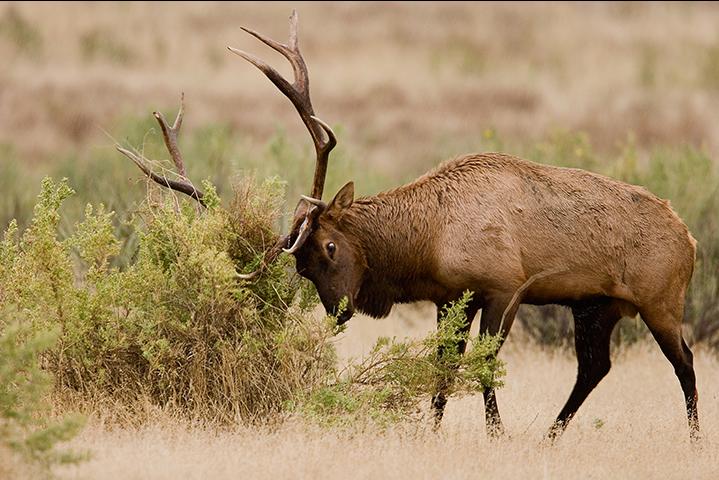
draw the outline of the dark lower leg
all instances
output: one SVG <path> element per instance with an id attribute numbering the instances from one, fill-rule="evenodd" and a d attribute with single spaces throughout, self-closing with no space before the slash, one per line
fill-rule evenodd
<path id="1" fill-rule="evenodd" d="M 431 406 L 433 411 L 434 423 L 434 429 L 439 428 L 441 421 L 443 417 L 444 410 L 447 402 L 446 395 L 443 391 L 438 391 L 433 397 L 431 402 Z"/>
<path id="2" fill-rule="evenodd" d="M 444 365 L 442 368 L 442 375 L 438 380 L 435 394 L 432 398 L 431 404 L 433 411 L 435 429 L 440 426 L 447 400 L 447 393 L 452 385 L 453 379 L 453 375 L 457 367 L 456 365 Z M 459 353 L 463 354 L 466 347 L 466 342 L 460 342 L 457 347 Z M 442 363 L 444 361 L 443 357 L 445 356 L 441 346 L 438 352 L 438 362 Z"/>
<path id="3" fill-rule="evenodd" d="M 679 370 L 675 369 L 675 372 L 680 381 L 685 399 L 686 408 L 688 423 L 690 431 L 690 438 L 693 442 L 699 439 L 698 402 L 698 393 L 696 387 L 696 378 L 693 366 L 693 355 L 682 338 L 682 348 L 684 355 L 684 365 Z"/>
<path id="4" fill-rule="evenodd" d="M 513 323 L 516 310 L 509 315 L 504 320 L 505 324 L 502 324 L 502 319 L 505 309 L 510 302 L 510 298 L 503 298 L 501 299 L 496 299 L 483 308 L 481 316 L 480 333 L 485 334 L 494 335 L 501 334 L 503 343 Z M 491 437 L 497 437 L 503 435 L 505 431 L 499 411 L 496 396 L 494 389 L 485 389 L 483 393 L 487 434 Z"/>
<path id="5" fill-rule="evenodd" d="M 601 380 L 608 372 L 611 364 L 607 361 L 597 366 L 598 368 L 587 371 L 580 372 L 574 387 L 565 405 L 558 415 L 547 435 L 552 440 L 561 435 L 579 408 L 591 392 Z"/>
<path id="6" fill-rule="evenodd" d="M 700 438 L 698 414 L 698 393 L 695 386 L 693 388 L 689 387 L 685 387 L 683 383 L 682 386 L 684 392 L 687 415 L 689 430 L 690 428 L 690 438 L 692 441 L 696 441 Z M 694 384 L 694 381 L 690 382 Z"/>
<path id="7" fill-rule="evenodd" d="M 546 436 L 553 441 L 565 430 L 569 422 L 590 393 L 609 371 L 611 367 L 610 356 L 610 339 L 612 330 L 621 316 L 609 299 L 601 299 L 594 302 L 574 307 L 573 312 L 575 323 L 575 346 L 578 362 L 578 372 L 576 381 L 570 396 Z"/>
<path id="8" fill-rule="evenodd" d="M 447 392 L 451 386 L 452 382 L 451 370 L 448 376 L 438 379 L 438 383 L 436 388 L 436 392 L 431 401 L 431 407 L 433 411 L 434 423 L 434 429 L 439 428 L 447 401 Z M 467 308 L 466 313 L 467 317 L 467 321 L 464 327 L 462 328 L 461 333 L 467 334 L 470 328 L 472 321 L 479 308 L 474 304 L 470 304 Z M 466 348 L 466 341 L 464 340 L 458 343 L 456 347 L 459 354 L 463 354 Z M 439 346 L 437 353 L 439 362 L 442 362 L 445 355 L 444 346 Z M 441 307 L 438 306 L 437 318 L 439 327 L 441 312 Z M 450 366 L 450 370 L 457 367 Z"/>
<path id="9" fill-rule="evenodd" d="M 503 435 L 505 431 L 499 412 L 494 389 L 485 389 L 483 393 L 485 408 L 485 414 L 487 433 L 492 437 L 497 437 Z"/>

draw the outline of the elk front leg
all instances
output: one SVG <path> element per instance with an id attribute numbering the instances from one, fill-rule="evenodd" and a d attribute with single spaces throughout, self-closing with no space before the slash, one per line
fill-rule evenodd
<path id="1" fill-rule="evenodd" d="M 508 297 L 502 297 L 491 300 L 482 310 L 480 325 L 480 334 L 487 334 L 492 335 L 501 334 L 500 349 L 512 326 L 516 312 L 520 302 Z M 491 437 L 497 437 L 504 434 L 504 429 L 499 412 L 494 388 L 487 388 L 483 392 L 487 433 Z"/>
<path id="2" fill-rule="evenodd" d="M 447 400 L 446 396 L 447 392 L 451 385 L 452 379 L 451 377 L 440 378 L 437 385 L 436 392 L 432 399 L 431 405 L 434 413 L 434 426 L 436 430 L 440 426 Z M 465 311 L 467 320 L 460 333 L 467 333 L 476 314 L 479 308 L 476 302 L 472 301 L 467 307 Z M 466 348 L 466 340 L 462 340 L 457 344 L 457 348 L 460 355 L 463 354 Z M 437 353 L 439 362 L 442 362 L 445 355 L 444 347 L 440 346 Z M 437 309 L 437 324 L 439 329 L 441 320 L 442 306 L 438 304 Z M 457 366 L 453 366 L 455 369 Z"/>

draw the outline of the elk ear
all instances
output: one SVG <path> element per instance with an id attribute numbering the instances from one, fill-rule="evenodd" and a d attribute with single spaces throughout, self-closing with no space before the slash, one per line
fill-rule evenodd
<path id="1" fill-rule="evenodd" d="M 354 183 L 351 181 L 342 187 L 330 203 L 328 208 L 328 212 L 334 215 L 340 215 L 343 211 L 351 206 L 354 200 Z"/>

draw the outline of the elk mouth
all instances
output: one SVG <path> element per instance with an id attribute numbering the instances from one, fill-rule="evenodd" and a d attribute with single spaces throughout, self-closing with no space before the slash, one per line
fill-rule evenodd
<path id="1" fill-rule="evenodd" d="M 349 308 L 347 308 L 341 312 L 341 314 L 336 317 L 337 319 L 337 326 L 342 325 L 348 321 L 350 320 L 354 313 L 353 309 Z"/>
<path id="2" fill-rule="evenodd" d="M 344 302 L 339 302 L 336 304 L 331 304 L 329 305 L 323 301 L 322 302 L 324 307 L 327 314 L 333 316 L 336 320 L 336 324 L 339 326 L 344 324 L 351 319 L 355 311 L 353 302 L 349 301 L 344 307 L 340 309 L 340 304 Z M 320 298 L 322 301 L 322 297 L 320 294 Z"/>

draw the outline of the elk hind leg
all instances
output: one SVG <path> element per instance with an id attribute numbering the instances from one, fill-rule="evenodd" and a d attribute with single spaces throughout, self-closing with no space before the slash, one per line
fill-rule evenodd
<path id="1" fill-rule="evenodd" d="M 666 357 L 670 362 L 680 383 L 685 400 L 687 419 L 690 432 L 690 441 L 697 441 L 699 437 L 699 426 L 697 405 L 698 401 L 698 395 L 696 387 L 696 377 L 693 365 L 693 354 L 682 337 L 681 326 L 683 314 L 683 306 L 672 308 L 662 304 L 640 309 L 640 314 Z"/>
<path id="2" fill-rule="evenodd" d="M 607 297 L 582 302 L 574 305 L 572 309 L 575 325 L 575 347 L 578 363 L 578 370 L 576 382 L 566 403 L 558 415 L 547 435 L 550 441 L 555 440 L 566 428 L 568 423 L 591 392 L 608 373 L 611 367 L 610 352 L 610 342 L 611 334 L 616 324 L 622 315 L 618 304 L 612 299 Z"/>

